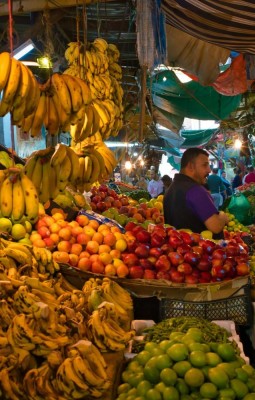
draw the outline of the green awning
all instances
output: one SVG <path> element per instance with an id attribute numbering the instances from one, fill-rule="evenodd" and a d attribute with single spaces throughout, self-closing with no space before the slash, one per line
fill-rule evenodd
<path id="1" fill-rule="evenodd" d="M 214 134 L 218 131 L 217 127 L 216 129 L 196 130 L 189 130 L 181 131 L 181 136 L 185 139 L 181 146 L 181 147 L 187 149 L 185 148 L 200 146 L 207 144 L 212 138 Z"/>

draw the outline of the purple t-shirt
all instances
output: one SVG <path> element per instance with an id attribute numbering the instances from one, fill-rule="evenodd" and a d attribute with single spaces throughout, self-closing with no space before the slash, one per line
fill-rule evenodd
<path id="1" fill-rule="evenodd" d="M 204 222 L 213 215 L 218 213 L 218 211 L 215 206 L 213 202 L 213 200 L 211 196 L 206 189 L 202 186 L 195 185 L 189 189 L 186 195 L 186 204 L 193 212 L 199 219 L 199 220 Z"/>

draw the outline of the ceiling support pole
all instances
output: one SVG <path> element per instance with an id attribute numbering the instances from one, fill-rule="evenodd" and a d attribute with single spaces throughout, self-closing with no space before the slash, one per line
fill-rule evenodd
<path id="1" fill-rule="evenodd" d="M 144 130 L 145 112 L 146 94 L 146 86 L 147 70 L 147 66 L 145 65 L 144 64 L 141 68 L 140 93 L 140 106 L 139 125 L 139 129 L 138 138 L 140 143 L 143 141 L 144 137 L 143 138 Z"/>

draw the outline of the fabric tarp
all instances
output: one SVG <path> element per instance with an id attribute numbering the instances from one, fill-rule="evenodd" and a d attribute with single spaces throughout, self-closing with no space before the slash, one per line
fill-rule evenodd
<path id="1" fill-rule="evenodd" d="M 153 76 L 152 79 L 148 84 L 152 94 L 152 99 L 155 106 L 172 114 L 194 119 L 205 120 L 220 120 L 224 119 L 239 106 L 241 99 L 241 95 L 233 96 L 224 96 L 218 93 L 210 86 L 204 87 L 197 82 L 192 81 L 187 83 L 181 83 L 172 70 L 165 70 Z"/>
<path id="2" fill-rule="evenodd" d="M 166 17 L 166 23 L 191 35 L 199 39 L 216 45 L 217 46 L 243 53 L 255 54 L 255 26 L 254 22 L 255 8 L 255 2 L 252 0 L 162 0 L 162 8 Z"/>
<path id="3" fill-rule="evenodd" d="M 220 47 L 198 39 L 184 32 L 169 25 L 166 25 L 167 49 L 167 60 L 169 65 L 174 67 L 175 66 L 182 68 L 188 72 L 197 76 L 200 83 L 204 85 L 208 85 L 214 82 L 217 78 L 220 72 L 219 64 L 225 64 L 230 54 L 229 50 Z"/>
<path id="4" fill-rule="evenodd" d="M 202 146 L 208 143 L 216 133 L 218 130 L 216 127 L 216 129 L 196 130 L 186 130 L 181 132 L 181 137 L 185 139 L 181 146 L 183 148 Z"/>

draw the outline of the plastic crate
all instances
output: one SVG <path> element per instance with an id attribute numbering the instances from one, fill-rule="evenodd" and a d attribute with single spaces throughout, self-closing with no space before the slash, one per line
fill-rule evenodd
<path id="1" fill-rule="evenodd" d="M 191 316 L 206 319 L 210 321 L 217 320 L 229 320 L 233 321 L 238 325 L 252 325 L 252 316 L 253 316 L 250 292 L 250 283 L 248 280 L 248 283 L 238 289 L 234 296 L 218 300 L 202 301 L 189 301 L 170 298 L 163 298 L 160 302 L 160 320 L 181 316 Z"/>

